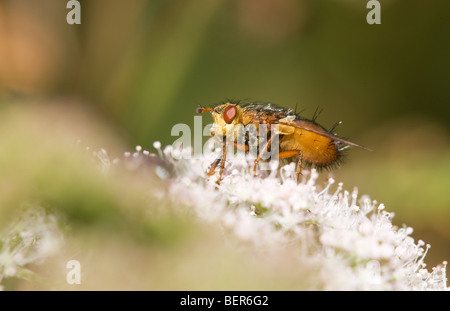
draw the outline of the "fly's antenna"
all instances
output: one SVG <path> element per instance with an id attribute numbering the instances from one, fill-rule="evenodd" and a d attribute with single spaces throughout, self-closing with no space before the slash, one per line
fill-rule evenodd
<path id="1" fill-rule="evenodd" d="M 206 108 L 205 108 L 201 106 L 200 106 L 196 108 L 196 113 L 202 113 L 206 111 L 213 111 L 214 109 L 210 107 Z"/>

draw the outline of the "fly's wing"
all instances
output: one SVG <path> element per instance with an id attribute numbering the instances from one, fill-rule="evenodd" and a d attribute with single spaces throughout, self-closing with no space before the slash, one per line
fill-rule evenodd
<path id="1" fill-rule="evenodd" d="M 243 124 L 246 125 L 250 123 L 261 124 L 276 124 L 279 120 L 284 118 L 289 115 L 289 111 L 277 106 L 271 104 L 257 103 L 250 103 L 242 107 L 242 112 Z"/>
<path id="2" fill-rule="evenodd" d="M 347 145 L 353 146 L 370 151 L 373 151 L 369 148 L 350 141 L 344 139 L 334 135 L 324 129 L 312 121 L 308 120 L 298 119 L 294 116 L 289 116 L 279 120 L 278 123 L 284 125 L 289 126 L 314 133 L 322 136 L 327 137 L 335 141 L 337 141 Z"/>

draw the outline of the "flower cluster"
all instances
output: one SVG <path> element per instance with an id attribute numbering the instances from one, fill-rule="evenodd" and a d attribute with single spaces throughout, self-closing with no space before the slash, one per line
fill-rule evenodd
<path id="1" fill-rule="evenodd" d="M 193 156 L 190 148 L 161 147 L 161 143 L 155 142 L 156 154 L 152 153 L 138 146 L 134 152 L 125 152 L 123 159 L 116 158 L 111 160 L 106 150 L 102 149 L 93 154 L 106 178 L 113 175 L 108 175 L 109 170 L 118 167 L 129 172 L 146 173 L 151 170 L 153 176 L 164 180 L 161 187 L 152 188 L 153 197 L 164 202 L 171 201 L 176 208 L 193 213 L 197 221 L 218 225 L 222 228 L 226 238 L 231 237 L 246 248 L 272 254 L 287 251 L 293 256 L 297 267 L 307 266 L 313 275 L 311 284 L 306 288 L 313 290 L 447 290 L 446 262 L 430 270 L 425 267 L 424 259 L 430 247 L 422 241 L 415 241 L 411 236 L 413 229 L 405 226 L 398 228 L 392 224 L 393 213 L 386 211 L 385 206 L 365 196 L 359 196 L 356 188 L 351 192 L 344 190 L 343 184 L 330 179 L 325 187 L 320 188 L 317 181 L 319 175 L 315 170 L 304 171 L 301 182 L 295 181 L 295 165 L 289 164 L 277 169 L 279 163 L 272 163 L 268 170 L 259 170 L 257 178 L 253 174 L 253 159 L 242 157 L 228 157 L 220 184 L 217 183 L 217 175 L 207 176 L 208 167 L 222 151 L 211 148 L 211 152 Z M 38 206 L 33 205 L 23 209 L 19 217 L 3 230 L 0 236 L 0 282 L 7 277 L 29 278 L 33 273 L 26 268 L 28 264 L 41 262 L 61 248 L 63 240 L 57 219 Z"/>
<path id="2" fill-rule="evenodd" d="M 279 170 L 258 172 L 265 177 L 253 177 L 251 159 L 240 158 L 227 161 L 221 185 L 216 184 L 216 176 L 209 177 L 204 173 L 214 157 L 208 156 L 192 157 L 190 148 L 178 149 L 168 146 L 162 150 L 160 143 L 156 141 L 157 157 L 169 163 L 173 172 L 172 177 L 160 165 L 155 167 L 161 177 L 170 178 L 166 196 L 178 205 L 191 207 L 200 219 L 207 222 L 218 222 L 227 230 L 243 241 L 252 243 L 261 249 L 272 250 L 289 247 L 293 248 L 300 265 L 306 262 L 317 270 L 316 284 L 311 284 L 311 289 L 338 290 L 446 290 L 446 262 L 428 271 L 424 262 L 424 258 L 430 246 L 421 241 L 415 242 L 411 235 L 413 229 L 409 227 L 398 228 L 391 223 L 393 213 L 387 212 L 384 206 L 364 195 L 358 199 L 358 189 L 354 189 L 351 193 L 343 189 L 342 182 L 335 187 L 335 181 L 330 178 L 326 187 L 319 189 L 316 183 L 318 173 L 314 170 L 303 172 L 303 180 L 298 183 L 294 180 L 295 168 L 293 164 L 285 165 Z M 156 157 L 138 146 L 135 153 L 126 153 L 126 161 L 138 163 L 143 157 Z"/>
<path id="3" fill-rule="evenodd" d="M 23 206 L 20 215 L 8 225 L 2 233 L 0 243 L 0 284 L 4 278 L 13 277 L 19 277 L 27 280 L 33 276 L 33 272 L 25 267 L 32 263 L 37 264 L 41 263 L 50 256 L 60 249 L 63 241 L 63 236 L 58 224 L 56 217 L 49 215 L 41 206 L 32 205 L 30 206 Z M 4 288 L 0 285 L 0 289 Z"/>

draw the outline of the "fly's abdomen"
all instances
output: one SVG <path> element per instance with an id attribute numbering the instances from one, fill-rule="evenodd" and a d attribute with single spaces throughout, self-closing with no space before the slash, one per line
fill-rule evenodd
<path id="1" fill-rule="evenodd" d="M 294 150 L 298 150 L 302 152 L 302 161 L 313 164 L 317 167 L 326 167 L 334 164 L 340 158 L 340 152 L 336 143 L 331 138 L 301 129 L 296 129 L 294 133 L 290 135 L 284 135 L 280 141 L 280 151 Z"/>

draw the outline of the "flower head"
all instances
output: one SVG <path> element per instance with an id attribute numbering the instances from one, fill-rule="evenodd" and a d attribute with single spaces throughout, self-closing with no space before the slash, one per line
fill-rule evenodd
<path id="1" fill-rule="evenodd" d="M 208 177 L 204 171 L 211 161 L 211 156 L 203 156 L 189 157 L 191 149 L 178 149 L 176 159 L 172 156 L 174 149 L 167 147 L 161 151 L 160 144 L 154 143 L 158 155 L 173 167 L 175 174 L 171 179 L 167 191 L 167 197 L 178 205 L 191 207 L 199 219 L 206 222 L 219 222 L 226 231 L 243 241 L 252 243 L 260 249 L 273 250 L 295 246 L 293 249 L 300 264 L 307 262 L 315 267 L 317 272 L 316 284 L 311 284 L 311 289 L 342 290 L 446 290 L 446 262 L 430 271 L 425 268 L 424 259 L 429 247 L 421 241 L 415 242 L 410 235 L 414 229 L 407 227 L 398 228 L 392 224 L 393 213 L 386 211 L 384 205 L 372 200 L 367 196 L 358 197 L 357 187 L 351 192 L 344 190 L 342 182 L 335 186 L 335 181 L 330 178 L 327 185 L 321 190 L 316 183 L 319 174 L 314 170 L 303 173 L 303 179 L 300 183 L 294 182 L 295 168 L 293 164 L 284 166 L 277 170 L 262 172 L 263 177 L 254 177 L 252 173 L 252 159 L 234 158 L 226 163 L 224 177 L 220 185 L 216 185 L 216 176 Z M 138 151 L 138 158 L 146 156 Z M 179 156 L 185 152 L 186 157 Z"/>

